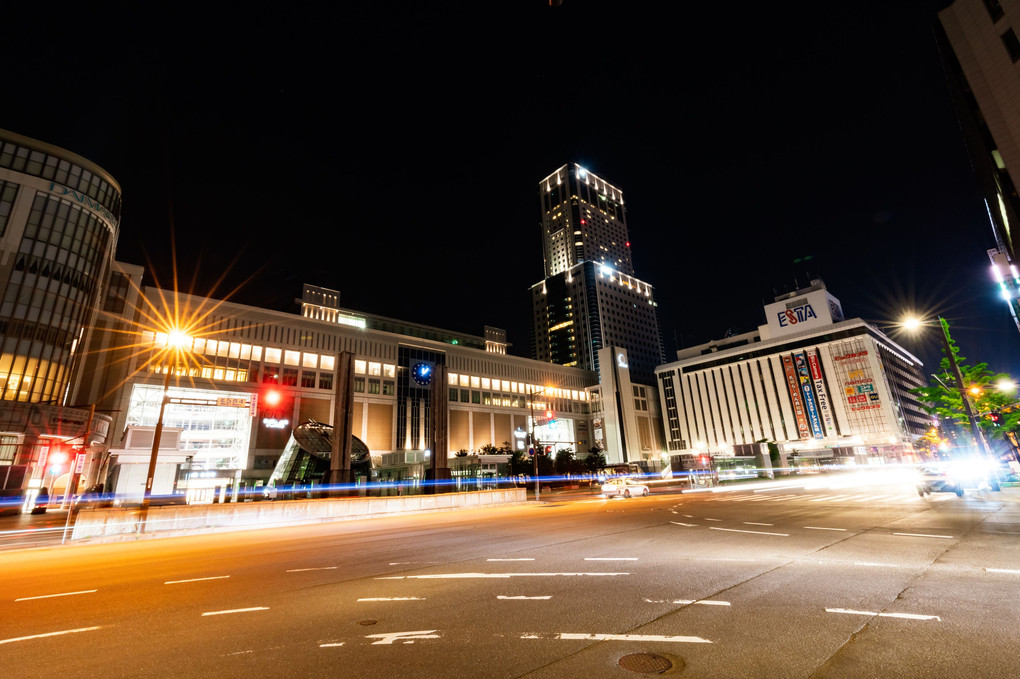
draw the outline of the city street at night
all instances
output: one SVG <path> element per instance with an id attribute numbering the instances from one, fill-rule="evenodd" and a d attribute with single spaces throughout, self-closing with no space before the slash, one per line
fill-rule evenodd
<path id="1" fill-rule="evenodd" d="M 6 551 L 0 569 L 4 589 L 0 625 L 0 660 L 8 677 L 306 676 L 623 677 L 653 670 L 716 677 L 810 677 L 1013 676 L 1015 633 L 1020 603 L 1020 488 L 918 496 L 909 479 L 835 474 L 694 493 L 654 486 L 650 497 L 606 500 L 591 492 L 543 496 L 543 500 L 494 509 L 469 510 L 121 543 L 59 546 Z"/>

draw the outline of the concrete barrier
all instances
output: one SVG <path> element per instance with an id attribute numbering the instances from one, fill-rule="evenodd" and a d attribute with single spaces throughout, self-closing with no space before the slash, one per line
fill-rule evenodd
<path id="1" fill-rule="evenodd" d="M 119 541 L 149 537 L 211 533 L 328 522 L 416 513 L 521 503 L 526 501 L 526 489 L 516 488 L 498 490 L 428 495 L 316 499 L 197 505 L 182 505 L 150 508 L 144 524 L 140 526 L 141 512 L 136 508 L 98 508 L 81 510 L 75 522 L 71 539 L 95 542 Z"/>

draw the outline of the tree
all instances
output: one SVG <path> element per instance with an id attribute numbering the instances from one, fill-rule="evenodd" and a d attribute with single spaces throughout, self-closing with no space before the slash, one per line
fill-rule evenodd
<path id="1" fill-rule="evenodd" d="M 921 408 L 942 420 L 948 420 L 964 431 L 968 431 L 970 425 L 960 393 L 961 388 L 966 391 L 972 402 L 979 426 L 987 439 L 1007 439 L 1006 434 L 1015 430 L 1020 422 L 1020 409 L 1016 408 L 1015 394 L 999 389 L 997 384 L 1011 381 L 1009 375 L 1002 373 L 991 373 L 986 363 L 978 363 L 972 366 L 966 363 L 967 359 L 959 354 L 959 349 L 946 328 L 948 344 L 961 375 L 963 384 L 957 385 L 949 358 L 944 347 L 939 374 L 934 376 L 931 386 L 912 389 L 911 393 L 918 397 Z M 988 416 L 992 413 L 999 413 L 998 423 Z"/>
<path id="2" fill-rule="evenodd" d="M 607 463 L 604 452 L 597 447 L 593 446 L 588 452 L 587 456 L 582 460 L 585 470 L 593 475 L 597 474 L 604 469 Z"/>
<path id="3" fill-rule="evenodd" d="M 499 454 L 500 450 L 492 444 L 486 444 L 481 446 L 478 453 L 485 455 L 492 455 Z"/>
<path id="4" fill-rule="evenodd" d="M 565 475 L 574 471 L 575 462 L 574 457 L 574 451 L 570 448 L 565 448 L 558 451 L 555 456 L 554 467 L 557 473 L 561 475 Z"/>

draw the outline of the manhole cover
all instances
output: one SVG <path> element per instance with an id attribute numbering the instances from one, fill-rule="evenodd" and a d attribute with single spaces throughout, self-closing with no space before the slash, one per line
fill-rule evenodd
<path id="1" fill-rule="evenodd" d="M 358 624 L 364 626 L 368 626 L 377 624 L 377 620 L 369 619 L 365 620 L 361 620 Z"/>
<path id="2" fill-rule="evenodd" d="M 623 669 L 639 673 L 650 674 L 660 674 L 674 668 L 674 663 L 670 659 L 660 655 L 649 653 L 636 653 L 623 656 L 619 659 L 618 664 Z"/>

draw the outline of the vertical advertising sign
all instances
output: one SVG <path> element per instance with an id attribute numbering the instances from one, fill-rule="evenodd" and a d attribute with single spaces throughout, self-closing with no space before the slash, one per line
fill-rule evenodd
<path id="1" fill-rule="evenodd" d="M 799 352 L 794 355 L 794 363 L 801 391 L 803 392 L 805 406 L 812 433 L 816 439 L 820 439 L 824 438 L 824 433 L 822 429 L 820 416 L 815 404 L 815 399 L 812 390 L 811 378 L 808 366 L 806 355 L 804 352 Z"/>
<path id="2" fill-rule="evenodd" d="M 800 390 L 795 372 L 793 360 L 790 355 L 782 355 L 784 370 L 787 380 L 788 389 L 797 423 L 800 438 L 805 439 L 810 438 L 811 434 L 809 429 L 802 402 Z"/>
<path id="3" fill-rule="evenodd" d="M 817 400 L 818 409 L 822 420 L 823 430 L 826 437 L 832 437 L 837 435 L 835 427 L 833 413 L 829 403 L 829 398 L 825 385 L 819 357 L 816 350 L 812 349 L 807 351 L 807 359 Z"/>

